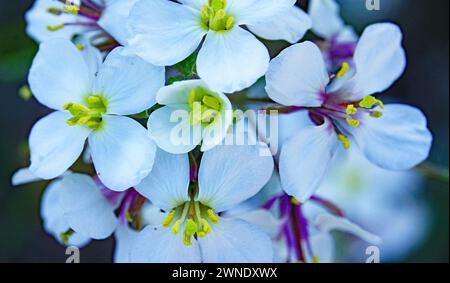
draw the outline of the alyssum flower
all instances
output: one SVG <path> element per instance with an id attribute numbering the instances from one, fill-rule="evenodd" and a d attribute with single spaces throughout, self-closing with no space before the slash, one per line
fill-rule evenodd
<path id="1" fill-rule="evenodd" d="M 311 0 L 308 9 L 308 13 L 312 21 L 312 26 L 311 31 L 323 38 L 323 41 L 318 41 L 318 45 L 322 51 L 327 67 L 330 72 L 337 72 L 344 62 L 348 63 L 352 65 L 353 54 L 358 40 L 358 37 L 352 26 L 346 25 L 340 15 L 340 9 L 338 3 L 334 0 Z"/>
<path id="2" fill-rule="evenodd" d="M 205 153 L 201 161 L 198 178 L 198 182 L 190 184 L 189 159 L 187 155 L 174 155 L 158 150 L 155 163 L 155 167 L 151 174 L 136 187 L 137 191 L 148 198 L 156 206 L 168 213 L 161 226 L 149 226 L 144 229 L 135 240 L 130 252 L 130 261 L 135 262 L 271 262 L 273 258 L 273 252 L 270 239 L 266 234 L 256 227 L 240 219 L 220 217 L 220 213 L 225 211 L 256 194 L 269 179 L 273 171 L 273 158 L 259 156 L 259 146 L 227 146 L 221 145 Z M 177 178 L 172 177 L 176 170 Z"/>
<path id="3" fill-rule="evenodd" d="M 149 134 L 161 149 L 174 154 L 186 153 L 192 150 L 202 142 L 201 150 L 206 151 L 221 143 L 227 134 L 228 128 L 232 125 L 233 115 L 231 102 L 224 94 L 211 91 L 203 81 L 199 80 L 190 80 L 175 83 L 164 87 L 159 90 L 156 97 L 156 101 L 160 104 L 165 106 L 152 112 L 149 118 L 148 123 Z"/>
<path id="4" fill-rule="evenodd" d="M 45 179 L 52 179 L 64 173 L 76 160 L 82 152 L 86 139 L 88 139 L 91 156 L 99 178 L 108 188 L 120 191 L 125 190 L 139 183 L 152 169 L 156 147 L 147 134 L 146 129 L 133 119 L 123 116 L 142 112 L 154 105 L 156 92 L 164 83 L 164 69 L 149 64 L 134 56 L 122 55 L 123 49 L 117 48 L 111 52 L 103 64 L 99 52 L 86 44 L 81 51 L 67 39 L 53 39 L 41 44 L 39 51 L 34 60 L 29 75 L 29 85 L 38 102 L 58 111 L 52 113 L 38 121 L 32 129 L 29 140 L 31 160 L 30 170 L 36 176 Z"/>
<path id="5" fill-rule="evenodd" d="M 162 0 L 141 0 L 130 10 L 129 23 L 133 34 L 128 42 L 135 53 L 155 65 L 173 65 L 181 61 L 197 50 L 204 37 L 206 36 L 198 54 L 197 63 L 197 72 L 201 79 L 205 81 L 211 89 L 221 92 L 232 93 L 250 86 L 267 71 L 270 58 L 266 47 L 249 32 L 240 27 L 244 25 L 255 34 L 271 39 L 283 39 L 293 43 L 298 41 L 311 26 L 309 18 L 304 12 L 294 6 L 295 0 L 181 0 L 177 2 Z"/>
<path id="6" fill-rule="evenodd" d="M 427 127 L 426 119 L 420 111 L 413 107 L 395 104 L 386 106 L 379 100 L 371 95 L 386 90 L 403 72 L 406 65 L 405 53 L 401 45 L 402 35 L 398 27 L 392 24 L 373 24 L 366 28 L 356 48 L 354 58 L 354 69 L 345 64 L 331 83 L 322 55 L 317 46 L 310 42 L 295 45 L 285 50 L 273 60 L 266 76 L 267 82 L 266 90 L 271 98 L 278 103 L 291 107 L 295 110 L 305 109 L 309 111 L 310 117 L 316 125 L 305 128 L 288 140 L 283 146 L 280 157 L 280 175 L 285 191 L 302 202 L 306 201 L 318 187 L 335 152 L 339 141 L 346 148 L 350 147 L 351 139 L 355 141 L 368 159 L 373 163 L 385 169 L 398 170 L 410 169 L 426 159 L 431 146 L 432 137 Z"/>
<path id="7" fill-rule="evenodd" d="M 38 42 L 42 42 L 51 38 L 62 38 L 71 39 L 76 35 L 86 35 L 92 39 L 97 43 L 103 45 L 110 45 L 114 43 L 111 38 L 124 45 L 129 34 L 128 26 L 124 23 L 132 6 L 138 1 L 136 0 L 109 0 L 105 1 L 101 0 L 36 0 L 32 8 L 26 13 L 27 29 L 27 33 Z"/>

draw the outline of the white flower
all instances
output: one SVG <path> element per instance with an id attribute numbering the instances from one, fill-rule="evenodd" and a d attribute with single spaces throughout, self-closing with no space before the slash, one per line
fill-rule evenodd
<path id="1" fill-rule="evenodd" d="M 165 106 L 151 113 L 148 122 L 149 134 L 155 141 L 159 147 L 168 152 L 175 154 L 187 153 L 192 150 L 198 145 L 202 143 L 201 151 L 206 151 L 221 143 L 225 137 L 229 128 L 232 124 L 233 117 L 231 101 L 223 94 L 215 92 L 209 90 L 205 83 L 200 80 L 190 80 L 175 83 L 164 87 L 159 90 L 156 97 L 156 101 L 160 104 Z"/>
<path id="2" fill-rule="evenodd" d="M 417 171 L 388 171 L 371 164 L 355 149 L 350 149 L 350 151 L 337 155 L 327 176 L 315 195 L 327 200 L 331 200 L 338 206 L 345 209 L 345 215 L 378 234 L 383 240 L 383 244 L 378 247 L 382 250 L 382 258 L 384 262 L 397 262 L 403 259 L 418 245 L 424 240 L 428 232 L 429 224 L 429 212 L 423 200 L 416 197 L 419 193 L 424 180 Z M 352 259 L 358 259 L 366 248 L 363 243 L 355 242 L 347 247 L 345 254 Z M 305 206 L 310 206 L 310 201 Z"/>
<path id="3" fill-rule="evenodd" d="M 173 65 L 185 59 L 197 49 L 205 37 L 197 58 L 197 71 L 200 78 L 206 82 L 211 89 L 219 92 L 232 93 L 250 86 L 266 73 L 269 61 L 269 54 L 265 46 L 250 33 L 240 27 L 244 25 L 257 35 L 271 39 L 284 39 L 293 43 L 298 41 L 311 26 L 311 22 L 307 14 L 294 6 L 295 0 L 179 0 L 180 3 L 164 0 L 140 0 L 131 10 L 129 19 L 133 34 L 129 41 L 130 46 L 134 52 L 146 60 L 156 65 Z"/>
<path id="4" fill-rule="evenodd" d="M 139 183 L 151 170 L 156 149 L 154 143 L 149 139 L 145 128 L 131 118 L 120 116 L 138 113 L 147 109 L 155 104 L 154 94 L 164 83 L 164 69 L 150 65 L 137 57 L 122 55 L 122 48 L 114 49 L 102 65 L 100 53 L 90 46 L 85 46 L 82 52 L 67 39 L 52 39 L 42 44 L 30 70 L 29 81 L 32 92 L 38 101 L 56 111 L 43 118 L 34 125 L 29 138 L 31 161 L 30 170 L 36 176 L 45 179 L 52 179 L 64 173 L 76 160 L 81 154 L 86 140 L 88 139 L 91 156 L 99 178 L 110 189 L 123 191 Z"/>
<path id="5" fill-rule="evenodd" d="M 221 213 L 255 195 L 269 179 L 273 171 L 273 161 L 271 157 L 259 157 L 259 146 L 219 146 L 204 154 L 200 165 L 198 182 L 190 186 L 189 169 L 189 160 L 187 155 L 172 155 L 158 150 L 154 171 L 135 188 L 156 206 L 168 213 L 167 218 L 163 221 L 161 226 L 148 226 L 140 233 L 131 250 L 131 261 L 136 262 L 271 262 L 273 258 L 273 252 L 269 237 L 258 228 L 240 219 L 220 217 Z"/>
<path id="6" fill-rule="evenodd" d="M 302 202 L 306 201 L 318 188 L 340 141 L 347 149 L 350 145 L 350 139 L 354 140 L 371 162 L 385 169 L 398 170 L 410 169 L 426 159 L 429 153 L 432 141 L 432 137 L 427 127 L 426 119 L 420 111 L 413 107 L 395 104 L 384 106 L 382 102 L 370 95 L 385 91 L 400 77 L 406 66 L 405 52 L 401 46 L 402 34 L 397 26 L 387 23 L 370 25 L 364 32 L 356 48 L 354 57 L 355 69 L 349 68 L 345 63 L 331 84 L 321 53 L 317 46 L 310 42 L 295 45 L 285 50 L 272 61 L 267 76 L 267 92 L 272 99 L 281 104 L 308 110 L 314 126 L 306 127 L 288 140 L 283 146 L 280 156 L 280 173 L 284 190 Z"/>
<path id="7" fill-rule="evenodd" d="M 116 40 L 122 44 L 125 44 L 130 31 L 128 25 L 124 24 L 131 8 L 138 0 L 109 0 L 105 1 L 91 0 L 68 1 L 48 0 L 36 0 L 32 8 L 26 13 L 27 29 L 28 35 L 37 41 L 40 42 L 53 38 L 62 38 L 71 39 L 76 35 L 88 35 L 92 38 L 104 37 L 104 40 L 108 40 L 108 36 L 112 36 Z"/>

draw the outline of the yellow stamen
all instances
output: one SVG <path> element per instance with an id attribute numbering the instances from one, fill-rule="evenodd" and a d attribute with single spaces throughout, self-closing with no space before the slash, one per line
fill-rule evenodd
<path id="1" fill-rule="evenodd" d="M 345 149 L 347 150 L 349 149 L 351 145 L 350 144 L 350 140 L 349 142 L 348 138 L 341 134 L 338 135 L 338 140 L 343 144 Z"/>
<path id="2" fill-rule="evenodd" d="M 383 116 L 383 112 L 377 111 L 375 110 L 370 113 L 371 117 L 376 118 L 381 118 Z"/>
<path id="3" fill-rule="evenodd" d="M 319 258 L 317 256 L 313 256 L 313 263 L 320 263 Z"/>
<path id="4" fill-rule="evenodd" d="M 82 51 L 86 48 L 85 47 L 83 44 L 79 43 L 80 44 L 76 44 L 76 48 L 80 51 Z"/>
<path id="5" fill-rule="evenodd" d="M 348 63 L 344 62 L 343 64 L 342 62 L 342 66 L 341 68 L 337 74 L 336 76 L 337 78 L 341 78 L 349 71 L 350 67 L 350 65 Z"/>
<path id="6" fill-rule="evenodd" d="M 163 224 L 162 222 L 163 227 L 168 228 L 172 223 L 174 219 L 175 215 L 175 211 L 170 212 L 169 214 L 163 222 Z"/>
<path id="7" fill-rule="evenodd" d="M 360 125 L 360 121 L 348 117 L 347 119 L 346 117 L 346 122 L 351 126 L 356 128 L 357 127 Z"/>
<path id="8" fill-rule="evenodd" d="M 25 85 L 21 87 L 18 92 L 19 92 L 19 96 L 24 100 L 27 101 L 32 98 L 32 93 L 28 85 Z"/>
<path id="9" fill-rule="evenodd" d="M 219 219 L 212 209 L 208 209 L 207 212 L 207 214 L 209 218 L 213 224 L 217 224 L 219 221 Z"/>
<path id="10" fill-rule="evenodd" d="M 179 233 L 180 227 L 182 223 L 181 220 L 177 220 L 172 228 L 172 233 L 176 235 L 177 234 Z"/>
<path id="11" fill-rule="evenodd" d="M 347 106 L 346 111 L 347 115 L 353 115 L 357 114 L 358 110 L 353 104 L 351 104 Z"/>
<path id="12" fill-rule="evenodd" d="M 301 204 L 295 197 L 291 197 L 291 203 L 297 206 L 299 206 Z"/>
<path id="13" fill-rule="evenodd" d="M 52 31 L 57 31 L 63 28 L 64 28 L 64 24 L 59 24 L 61 25 L 51 26 L 47 26 L 47 30 Z"/>
<path id="14" fill-rule="evenodd" d="M 69 14 L 76 15 L 77 15 L 80 9 L 78 6 L 74 5 L 66 5 L 63 7 L 63 11 Z"/>
<path id="15" fill-rule="evenodd" d="M 382 101 L 377 99 L 372 96 L 366 96 L 364 99 L 359 102 L 359 105 L 364 108 L 369 109 L 371 109 L 376 105 L 380 106 L 383 110 L 384 106 L 384 105 Z"/>

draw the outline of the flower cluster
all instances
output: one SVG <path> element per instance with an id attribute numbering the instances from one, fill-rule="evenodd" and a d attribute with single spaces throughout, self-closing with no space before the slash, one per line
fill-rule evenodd
<path id="1" fill-rule="evenodd" d="M 28 34 L 41 44 L 29 71 L 28 82 L 31 93 L 38 102 L 54 111 L 36 122 L 29 135 L 30 165 L 14 174 L 12 182 L 16 185 L 42 180 L 52 180 L 43 195 L 41 209 L 44 229 L 62 244 L 80 246 L 115 235 L 116 241 L 114 262 L 332 262 L 335 245 L 331 232 L 336 230 L 354 235 L 370 243 L 381 244 L 382 239 L 352 222 L 334 200 L 320 197 L 317 192 L 327 180 L 332 166 L 343 167 L 341 155 L 363 156 L 375 166 L 392 171 L 412 169 L 428 157 L 432 141 L 425 117 L 417 108 L 399 104 L 385 104 L 376 95 L 389 89 L 407 68 L 401 29 L 393 23 L 378 23 L 368 26 L 360 36 L 340 18 L 338 5 L 332 0 L 311 0 L 307 12 L 295 6 L 295 0 L 37 0 L 26 16 Z M 276 40 L 292 44 L 275 56 L 270 55 L 270 42 Z M 276 131 L 268 138 L 264 121 L 279 118 Z M 90 173 L 76 173 L 79 164 L 89 164 Z M 309 206 L 322 208 L 319 214 Z"/>

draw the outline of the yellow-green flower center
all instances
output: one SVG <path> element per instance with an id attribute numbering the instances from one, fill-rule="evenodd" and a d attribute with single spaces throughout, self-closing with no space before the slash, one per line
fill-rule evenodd
<path id="1" fill-rule="evenodd" d="M 204 28 L 209 30 L 218 31 L 224 31 L 231 30 L 234 25 L 234 17 L 226 14 L 226 0 L 208 0 L 208 5 L 203 5 L 201 9 L 201 23 Z"/>
<path id="2" fill-rule="evenodd" d="M 222 107 L 222 103 L 220 99 L 215 96 L 216 95 L 203 87 L 199 87 L 192 90 L 189 96 L 190 120 L 190 124 L 195 125 L 201 123 L 205 125 L 208 125 L 214 122 L 215 120 L 220 114 Z"/>
<path id="3" fill-rule="evenodd" d="M 187 246 L 192 245 L 192 237 L 201 238 L 207 236 L 211 231 L 211 224 L 217 224 L 220 220 L 213 210 L 197 201 L 190 201 L 183 204 L 172 210 L 162 224 L 166 229 L 171 228 L 172 233 L 176 235 L 180 233 L 180 229 L 184 224 L 183 237 L 183 244 Z"/>
<path id="4" fill-rule="evenodd" d="M 68 125 L 72 126 L 81 125 L 85 126 L 94 130 L 99 128 L 102 124 L 102 116 L 107 110 L 107 102 L 106 98 L 100 95 L 92 95 L 87 97 L 85 105 L 69 102 L 64 105 L 64 109 L 70 112 L 73 117 L 67 120 Z"/>

